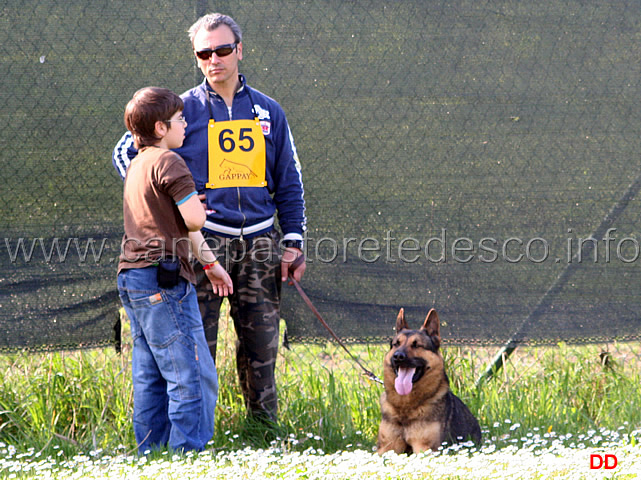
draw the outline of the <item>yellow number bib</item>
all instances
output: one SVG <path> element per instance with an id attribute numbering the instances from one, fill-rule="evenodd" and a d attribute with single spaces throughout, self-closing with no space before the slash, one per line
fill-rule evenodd
<path id="1" fill-rule="evenodd" d="M 210 119 L 208 127 L 208 166 L 209 180 L 206 187 L 211 189 L 229 187 L 266 187 L 265 175 L 266 161 L 266 154 L 265 139 L 259 122 L 257 118 L 253 120 L 237 120 L 216 122 Z"/>

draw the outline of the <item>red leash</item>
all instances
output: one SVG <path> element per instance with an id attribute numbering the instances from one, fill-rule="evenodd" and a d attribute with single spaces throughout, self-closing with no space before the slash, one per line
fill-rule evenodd
<path id="1" fill-rule="evenodd" d="M 315 307 L 298 282 L 290 274 L 289 279 L 293 284 L 302 298 L 310 309 L 335 340 L 350 356 L 360 368 L 364 371 L 364 375 L 368 377 L 369 379 L 378 383 L 383 384 L 384 382 L 378 378 L 375 374 L 364 367 L 360 362 L 347 348 L 340 339 L 325 321 L 322 316 Z M 304 258 L 302 255 L 296 259 L 300 258 Z M 293 266 L 298 262 L 294 261 Z"/>

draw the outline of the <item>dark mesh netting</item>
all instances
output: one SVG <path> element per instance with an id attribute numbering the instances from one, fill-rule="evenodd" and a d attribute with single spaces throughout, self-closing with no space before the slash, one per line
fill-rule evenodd
<path id="1" fill-rule="evenodd" d="M 182 92 L 203 79 L 194 62 L 185 30 L 203 13 L 218 11 L 232 15 L 244 30 L 244 58 L 240 65 L 250 84 L 279 101 L 287 114 L 302 164 L 308 222 L 306 249 L 308 269 L 301 285 L 333 329 L 349 342 L 388 339 L 399 307 L 404 307 L 411 325 L 418 327 L 431 307 L 438 309 L 448 344 L 500 344 L 510 340 L 531 344 L 573 343 L 637 339 L 641 336 L 639 247 L 640 207 L 640 69 L 638 40 L 641 16 L 637 2 L 402 1 L 232 2 L 10 1 L 0 8 L 0 70 L 4 87 L 0 96 L 3 186 L 0 192 L 0 350 L 94 346 L 112 343 L 119 305 L 115 285 L 115 270 L 122 230 L 121 183 L 111 164 L 111 151 L 124 131 L 121 112 L 135 90 L 153 84 Z M 286 320 L 290 341 L 323 341 L 329 336 L 291 287 L 284 287 L 282 315 Z"/>

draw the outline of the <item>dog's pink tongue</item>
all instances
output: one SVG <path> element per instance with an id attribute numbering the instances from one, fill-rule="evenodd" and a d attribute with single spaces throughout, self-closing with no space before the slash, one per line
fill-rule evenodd
<path id="1" fill-rule="evenodd" d="M 395 380 L 395 389 L 399 395 L 406 395 L 410 393 L 413 386 L 412 379 L 415 372 L 415 368 L 399 368 L 397 376 Z"/>

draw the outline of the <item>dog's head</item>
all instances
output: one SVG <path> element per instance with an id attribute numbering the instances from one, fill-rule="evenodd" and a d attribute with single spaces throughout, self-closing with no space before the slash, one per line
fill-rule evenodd
<path id="1" fill-rule="evenodd" d="M 439 350 L 441 341 L 438 315 L 434 309 L 430 310 L 420 330 L 410 330 L 404 315 L 404 309 L 401 308 L 396 321 L 396 334 L 391 341 L 390 350 L 385 357 L 385 382 L 388 387 L 393 383 L 395 391 L 400 395 L 406 395 L 412 392 L 414 385 L 433 373 L 440 377 L 443 373 L 443 359 Z"/>

